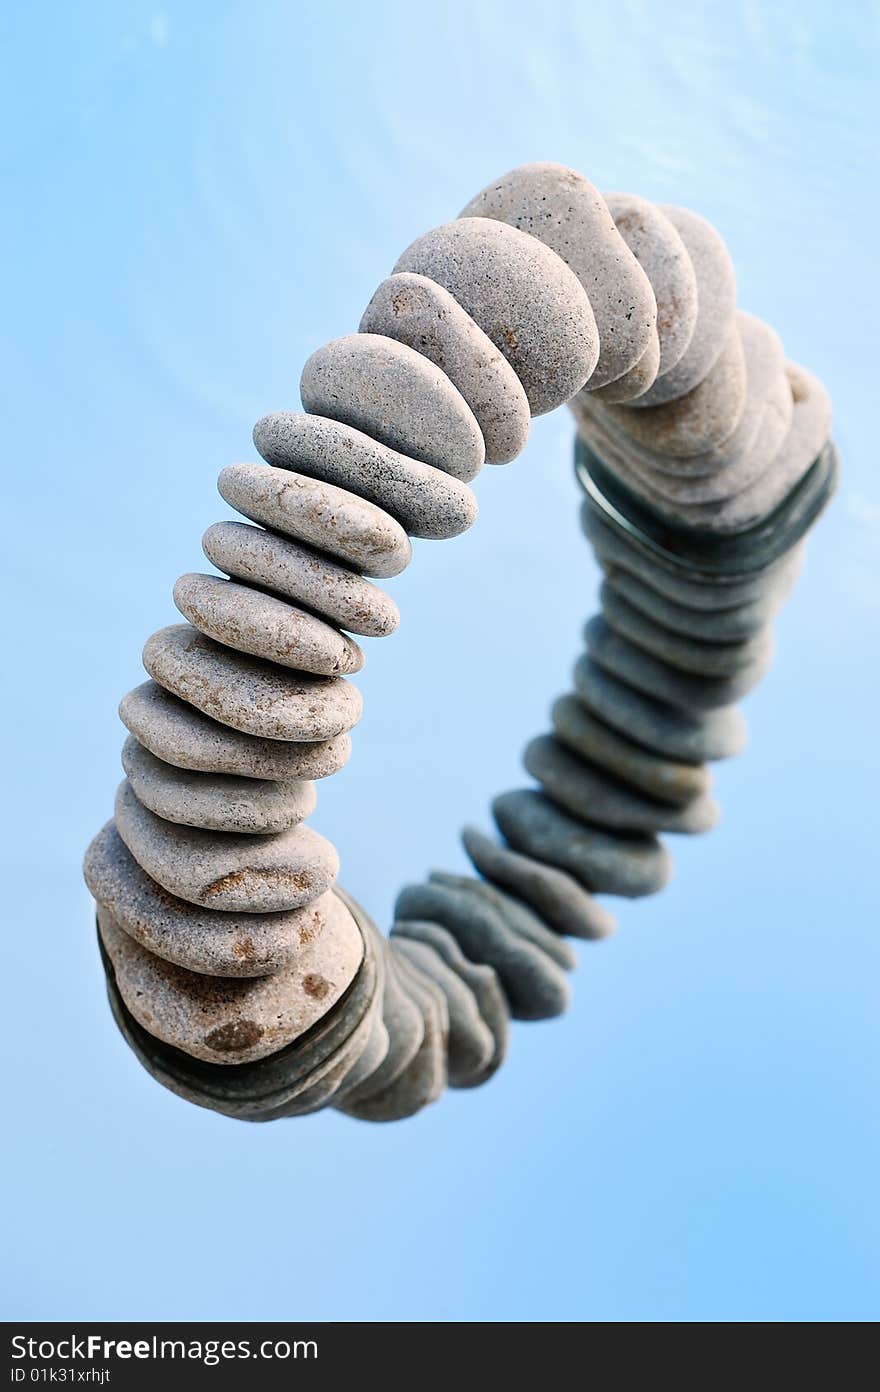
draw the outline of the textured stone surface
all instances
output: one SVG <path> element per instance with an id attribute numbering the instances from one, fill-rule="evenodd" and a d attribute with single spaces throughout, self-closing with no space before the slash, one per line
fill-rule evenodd
<path id="1" fill-rule="evenodd" d="M 654 292 L 657 313 L 656 324 L 659 342 L 658 374 L 666 373 L 680 360 L 689 345 L 697 320 L 697 285 L 695 272 L 681 237 L 674 225 L 656 205 L 637 195 L 622 193 L 605 193 L 605 201 L 618 230 L 646 274 Z"/>
<path id="2" fill-rule="evenodd" d="M 183 1052 L 212 1063 L 241 1064 L 267 1056 L 305 1032 L 339 999 L 354 977 L 363 955 L 363 940 L 347 908 L 334 896 L 324 929 L 296 958 L 271 976 L 243 979 L 212 977 L 192 972 L 152 955 L 127 935 L 103 907 L 97 912 L 101 937 L 113 966 L 117 988 L 127 1008 L 146 1031 Z"/>
<path id="3" fill-rule="evenodd" d="M 476 418 L 485 443 L 486 463 L 507 463 L 523 450 L 531 427 L 528 399 L 516 373 L 496 346 L 446 289 L 427 277 L 410 272 L 390 276 L 380 284 L 363 315 L 360 326 L 361 333 L 385 334 L 424 355 L 448 377 L 467 403 Z"/>
<path id="4" fill-rule="evenodd" d="M 447 1052 L 448 1082 L 453 1086 L 470 1086 L 475 1078 L 482 1078 L 495 1052 L 495 1040 L 479 1012 L 475 997 L 463 980 L 444 960 L 430 943 L 396 934 L 393 947 L 441 989 L 446 999 L 449 1018 L 449 1030 Z"/>
<path id="5" fill-rule="evenodd" d="M 493 907 L 511 930 L 546 954 L 559 966 L 568 971 L 572 970 L 576 964 L 575 954 L 567 942 L 544 924 L 538 915 L 525 903 L 494 885 L 483 880 L 464 875 L 457 875 L 434 870 L 429 877 L 430 882 L 448 886 L 476 896 Z"/>
<path id="6" fill-rule="evenodd" d="M 601 905 L 570 874 L 503 846 L 473 827 L 466 827 L 462 834 L 463 844 L 475 868 L 494 884 L 507 889 L 530 905 L 556 931 L 580 938 L 597 939 L 608 936 L 617 928 L 613 916 Z"/>
<path id="7" fill-rule="evenodd" d="M 187 625 L 175 625 L 158 631 L 147 641 L 143 654 L 144 667 L 157 683 L 211 717 L 246 733 L 267 739 L 300 741 L 327 740 L 351 728 L 359 720 L 363 702 L 357 689 L 343 679 L 288 672 L 262 660 L 232 652 Z"/>
<path id="8" fill-rule="evenodd" d="M 526 393 L 532 415 L 544 414 L 569 399 L 590 378 L 598 357 L 598 335 L 591 302 L 577 277 L 554 252 L 533 236 L 485 216 L 467 216 L 434 229 L 415 240 L 397 261 L 394 272 L 417 272 L 443 285 L 474 319 L 511 364 Z"/>
<path id="9" fill-rule="evenodd" d="M 492 804 L 493 815 L 501 833 L 514 849 L 567 871 L 589 889 L 629 897 L 656 892 L 664 886 L 670 875 L 670 861 L 665 848 L 654 836 L 622 833 L 613 834 L 587 826 L 564 813 L 539 792 L 525 789 L 501 794 Z"/>
<path id="10" fill-rule="evenodd" d="M 300 385 L 302 401 L 307 412 L 344 422 L 399 452 L 440 469 L 466 482 L 475 477 L 485 461 L 484 441 L 477 420 L 463 396 L 439 367 L 409 346 L 384 335 L 362 332 L 334 340 L 315 351 L 304 365 Z"/>
<path id="11" fill-rule="evenodd" d="M 590 380 L 598 387 L 628 371 L 643 354 L 655 325 L 656 307 L 650 282 L 618 231 L 600 191 L 578 172 L 556 163 L 542 162 L 523 165 L 496 179 L 471 200 L 461 215 L 497 219 L 535 237 L 558 255 L 568 265 L 586 290 L 594 313 L 599 339 L 599 356 Z"/>
<path id="12" fill-rule="evenodd" d="M 334 896 L 328 893 L 297 909 L 268 914 L 233 913 L 199 907 L 171 895 L 138 865 L 110 820 L 89 846 L 84 863 L 84 875 L 94 899 L 110 913 L 118 926 L 150 952 L 191 971 L 224 977 L 250 977 L 270 974 L 285 966 L 325 929 Z"/>
<path id="13" fill-rule="evenodd" d="M 313 812 L 317 800 L 313 783 L 306 781 L 277 781 L 209 774 L 179 769 L 155 757 L 131 735 L 122 749 L 123 768 L 139 801 L 152 812 L 166 820 L 197 828 L 243 834 L 270 834 L 285 830 L 305 820 Z"/>
<path id="14" fill-rule="evenodd" d="M 703 794 L 683 804 L 675 805 L 649 797 L 580 756 L 573 753 L 551 736 L 539 736 L 528 744 L 524 757 L 524 767 L 541 785 L 546 796 L 573 816 L 590 824 L 627 831 L 699 833 L 709 830 L 718 819 L 718 808 L 713 799 Z"/>
<path id="15" fill-rule="evenodd" d="M 212 524 L 202 538 L 203 551 L 211 563 L 231 577 L 261 586 L 304 605 L 343 628 L 363 636 L 380 637 L 394 632 L 399 624 L 399 610 L 390 596 L 356 572 L 331 560 L 322 553 L 284 537 L 247 524 L 230 521 Z"/>
<path id="16" fill-rule="evenodd" d="M 456 536 L 469 529 L 477 515 L 477 502 L 470 487 L 442 471 L 393 450 L 341 422 L 302 413 L 281 412 L 262 418 L 254 428 L 254 443 L 261 456 L 273 465 L 329 482 L 377 505 L 393 517 L 410 535 L 430 539 L 443 539 Z"/>
<path id="17" fill-rule="evenodd" d="M 729 706 L 740 700 L 763 677 L 771 658 L 769 647 L 762 648 L 750 663 L 731 676 L 701 676 L 690 674 L 649 653 L 612 629 L 601 615 L 596 615 L 585 626 L 585 635 L 590 656 L 608 672 L 652 698 L 686 711 L 710 711 Z"/>
<path id="18" fill-rule="evenodd" d="M 122 699 L 119 710 L 121 719 L 138 741 L 160 759 L 179 768 L 258 779 L 307 780 L 329 777 L 345 764 L 350 754 L 351 742 L 347 733 L 326 740 L 303 743 L 261 738 L 242 733 L 217 722 L 151 680 L 140 685 Z"/>
<path id="19" fill-rule="evenodd" d="M 601 387 L 593 388 L 589 385 L 574 397 L 571 403 L 576 419 L 580 419 L 579 409 L 585 398 L 593 397 L 598 401 L 614 404 L 631 402 L 643 396 L 656 379 L 660 358 L 660 340 L 655 328 L 642 356 L 624 375 Z"/>
<path id="20" fill-rule="evenodd" d="M 650 752 L 614 730 L 608 724 L 594 716 L 575 695 L 564 695 L 555 702 L 552 711 L 553 728 L 557 738 L 569 749 L 631 786 L 660 801 L 679 805 L 701 797 L 708 791 L 710 780 L 708 771 L 704 765 L 675 761 Z"/>
<path id="21" fill-rule="evenodd" d="M 220 472 L 217 488 L 228 503 L 250 519 L 329 553 L 367 575 L 382 577 L 394 576 L 405 569 L 411 559 L 411 545 L 405 531 L 395 519 L 375 504 L 331 482 L 267 464 L 246 464 L 229 465 Z"/>
<path id="22" fill-rule="evenodd" d="M 170 893 L 202 907 L 257 914 L 297 908 L 317 898 L 331 887 L 340 866 L 334 845 L 305 825 L 270 836 L 245 836 L 207 832 L 166 822 L 139 803 L 127 781 L 122 781 L 115 802 L 115 819 L 118 833 L 139 865 Z"/>

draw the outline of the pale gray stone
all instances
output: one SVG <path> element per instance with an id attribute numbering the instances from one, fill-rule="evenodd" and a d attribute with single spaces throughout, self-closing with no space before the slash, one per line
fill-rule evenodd
<path id="1" fill-rule="evenodd" d="M 602 387 L 592 388 L 589 384 L 573 398 L 570 404 L 577 420 L 581 419 L 580 409 L 586 397 L 592 396 L 598 401 L 613 404 L 632 402 L 644 395 L 656 379 L 660 360 L 660 340 L 655 328 L 644 352 L 636 364 L 620 377 Z"/>
<path id="2" fill-rule="evenodd" d="M 765 673 L 772 657 L 771 650 L 763 649 L 748 666 L 741 668 L 735 675 L 720 677 L 700 676 L 687 673 L 654 656 L 613 630 L 601 615 L 596 615 L 585 626 L 585 635 L 590 655 L 599 666 L 648 696 L 686 711 L 711 711 L 734 704 L 752 689 Z"/>
<path id="3" fill-rule="evenodd" d="M 219 493 L 233 507 L 248 518 L 326 552 L 370 576 L 391 577 L 403 571 L 412 559 L 411 543 L 400 523 L 377 505 L 333 483 L 267 464 L 243 463 L 224 467 L 218 478 Z"/>
<path id="4" fill-rule="evenodd" d="M 656 306 L 650 282 L 619 232 L 601 194 L 584 176 L 562 165 L 542 162 L 523 165 L 494 180 L 468 203 L 461 216 L 498 219 L 543 242 L 570 267 L 586 291 L 595 316 L 600 352 L 590 379 L 598 387 L 627 372 L 642 357 L 656 323 Z"/>
<path id="5" fill-rule="evenodd" d="M 508 463 L 523 450 L 531 427 L 528 399 L 515 372 L 496 346 L 446 289 L 423 275 L 402 273 L 390 276 L 379 285 L 360 321 L 360 332 L 387 335 L 430 359 L 447 376 L 464 398 L 478 422 L 485 444 L 486 463 Z"/>
<path id="6" fill-rule="evenodd" d="M 681 359 L 691 340 L 697 319 L 697 284 L 694 270 L 680 234 L 670 220 L 656 205 L 634 194 L 605 193 L 605 201 L 618 230 L 646 274 L 653 290 L 657 309 L 656 325 L 659 341 L 658 375 L 668 372 Z"/>
<path id="7" fill-rule="evenodd" d="M 772 628 L 765 626 L 754 636 L 737 642 L 714 642 L 700 638 L 689 637 L 664 627 L 635 608 L 607 580 L 600 589 L 600 599 L 603 615 L 610 627 L 636 646 L 681 671 L 707 677 L 734 677 L 753 671 L 757 666 L 763 672 L 768 668 L 773 656 Z"/>
<path id="8" fill-rule="evenodd" d="M 412 347 L 381 334 L 355 333 L 332 341 L 315 351 L 304 365 L 300 386 L 302 402 L 308 413 L 342 421 L 401 453 L 420 460 L 467 483 L 476 476 L 485 461 L 485 447 L 480 427 L 465 399 L 442 370 Z"/>
<path id="9" fill-rule="evenodd" d="M 570 750 L 647 795 L 662 802 L 680 805 L 702 797 L 708 792 L 710 777 L 705 765 L 673 760 L 650 752 L 594 716 L 575 695 L 566 695 L 557 699 L 552 709 L 552 720 L 556 737 Z"/>
<path id="10" fill-rule="evenodd" d="M 576 964 L 576 957 L 571 947 L 562 937 L 545 925 L 539 916 L 522 901 L 487 881 L 464 875 L 458 875 L 433 870 L 429 877 L 430 882 L 448 886 L 476 896 L 492 906 L 501 916 L 509 928 L 545 953 L 559 966 L 568 971 L 572 970 Z"/>
<path id="11" fill-rule="evenodd" d="M 174 625 L 156 632 L 146 643 L 143 654 L 144 667 L 157 683 L 209 716 L 244 733 L 273 740 L 325 741 L 353 727 L 361 717 L 362 699 L 358 690 L 345 680 L 291 672 L 259 659 L 235 653 L 211 640 L 188 625 Z"/>
<path id="12" fill-rule="evenodd" d="M 374 503 L 396 519 L 410 535 L 430 539 L 444 539 L 460 535 L 472 525 L 478 512 L 474 492 L 465 484 L 438 469 L 395 451 L 343 423 L 302 413 L 280 412 L 261 419 L 254 428 L 254 444 L 263 458 L 275 465 L 332 483 Z"/>
<path id="13" fill-rule="evenodd" d="M 648 619 L 676 633 L 713 643 L 736 643 L 754 637 L 770 622 L 780 607 L 781 599 L 776 588 L 770 588 L 764 596 L 733 608 L 701 610 L 675 601 L 626 570 L 614 565 L 607 570 L 609 581 L 616 593 Z"/>
<path id="14" fill-rule="evenodd" d="M 526 392 L 532 415 L 544 414 L 569 399 L 590 378 L 597 360 L 599 346 L 596 323 L 588 295 L 576 276 L 551 249 L 533 236 L 486 216 L 467 216 L 429 231 L 410 245 L 397 262 L 393 271 L 421 273 L 444 286 L 472 317 L 511 364 Z"/>
<path id="15" fill-rule="evenodd" d="M 451 1086 L 471 1086 L 474 1077 L 482 1077 L 495 1052 L 495 1044 L 492 1034 L 480 1015 L 475 997 L 460 976 L 446 964 L 435 948 L 426 942 L 400 935 L 394 935 L 394 949 L 439 986 L 446 998 L 449 1017 L 449 1032 L 447 1057 L 448 1081 Z"/>
<path id="16" fill-rule="evenodd" d="M 339 869 L 339 858 L 333 844 L 304 824 L 274 835 L 260 837 L 206 832 L 168 822 L 148 810 L 136 798 L 127 779 L 119 786 L 115 806 L 115 822 L 120 836 L 141 868 L 171 894 L 206 908 L 256 914 L 299 908 L 322 895 L 332 886 Z"/>

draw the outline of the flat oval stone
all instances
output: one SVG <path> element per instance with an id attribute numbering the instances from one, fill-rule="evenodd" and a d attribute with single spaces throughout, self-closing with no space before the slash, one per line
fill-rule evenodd
<path id="1" fill-rule="evenodd" d="M 379 1066 L 353 1086 L 346 1085 L 333 1105 L 340 1106 L 344 1098 L 354 1108 L 361 1102 L 386 1091 L 409 1066 L 416 1056 L 423 1042 L 425 1030 L 424 1016 L 404 987 L 397 970 L 396 957 L 387 938 L 381 937 L 383 962 L 382 1017 L 388 1037 L 388 1049 Z"/>
<path id="2" fill-rule="evenodd" d="M 693 711 L 676 709 L 639 691 L 600 666 L 586 654 L 575 665 L 574 676 L 578 699 L 602 720 L 648 750 L 684 762 L 698 763 L 730 757 L 740 752 L 746 743 L 746 726 L 741 712 L 736 706 L 710 711 Z"/>
<path id="3" fill-rule="evenodd" d="M 102 941 L 111 961 L 119 994 L 136 1021 L 153 1036 L 195 1058 L 226 1065 L 246 1063 L 272 1054 L 304 1033 L 334 1005 L 354 978 L 363 956 L 363 941 L 348 909 L 334 896 L 323 932 L 289 963 L 270 976 L 245 979 L 214 977 L 190 972 L 145 950 L 118 926 L 106 909 L 99 908 L 98 919 Z"/>
<path id="4" fill-rule="evenodd" d="M 449 1017 L 449 1034 L 447 1046 L 448 1082 L 453 1086 L 472 1086 L 474 1077 L 482 1077 L 495 1052 L 495 1043 L 492 1035 L 480 1014 L 475 997 L 460 976 L 447 965 L 434 947 L 426 942 L 400 935 L 394 935 L 394 950 L 409 960 L 412 965 L 435 982 L 446 998 Z"/>
<path id="5" fill-rule="evenodd" d="M 488 882 L 464 875 L 458 875 L 434 871 L 429 876 L 430 882 L 448 886 L 476 896 L 493 907 L 513 931 L 545 953 L 559 966 L 568 971 L 572 970 L 576 964 L 575 954 L 567 942 L 543 923 L 540 918 L 526 904 Z"/>
<path id="6" fill-rule="evenodd" d="M 585 939 L 599 939 L 610 935 L 616 928 L 616 920 L 574 878 L 565 872 L 500 845 L 474 827 L 466 827 L 462 834 L 464 847 L 475 868 L 494 884 L 507 889 L 529 904 L 552 927 L 558 932 Z"/>
<path id="7" fill-rule="evenodd" d="M 556 701 L 551 712 L 555 735 L 567 748 L 626 783 L 659 801 L 680 805 L 707 794 L 710 783 L 709 773 L 704 765 L 675 761 L 650 752 L 614 730 L 607 724 L 593 715 L 575 695 L 564 695 Z"/>
<path id="8" fill-rule="evenodd" d="M 421 920 L 437 923 L 449 930 L 467 957 L 492 966 L 497 973 L 515 1019 L 549 1019 L 563 1013 L 569 1004 L 570 992 L 564 972 L 542 951 L 510 929 L 492 905 L 460 889 L 435 883 L 409 885 L 399 892 L 395 905 L 395 920 Z"/>
<path id="9" fill-rule="evenodd" d="M 179 768 L 256 779 L 307 780 L 329 777 L 345 764 L 350 754 L 351 740 L 345 733 L 327 740 L 304 743 L 264 739 L 244 734 L 216 722 L 150 680 L 137 687 L 122 699 L 119 709 L 120 718 L 140 743 L 158 758 Z"/>
<path id="10" fill-rule="evenodd" d="M 599 591 L 602 612 L 610 627 L 640 648 L 681 671 L 709 677 L 734 677 L 754 669 L 756 665 L 765 670 L 773 658 L 773 640 L 771 627 L 765 625 L 755 636 L 736 642 L 714 642 L 700 638 L 688 637 L 664 627 L 635 608 L 606 580 Z"/>
<path id="11" fill-rule="evenodd" d="M 461 534 L 475 522 L 478 504 L 470 487 L 438 469 L 393 450 L 343 423 L 304 413 L 279 412 L 264 418 L 255 425 L 253 436 L 256 449 L 269 463 L 332 483 L 376 504 L 397 520 L 410 535 L 430 539 L 445 539 Z"/>
<path id="12" fill-rule="evenodd" d="M 284 967 L 325 929 L 334 897 L 328 893 L 297 909 L 260 915 L 225 912 L 196 906 L 169 893 L 141 869 L 110 820 L 93 840 L 86 853 L 84 868 L 85 880 L 95 900 L 111 914 L 116 924 L 151 953 L 194 972 L 227 977 L 252 977 L 270 974 Z"/>
<path id="13" fill-rule="evenodd" d="M 632 402 L 645 394 L 656 379 L 660 361 L 660 340 L 655 328 L 644 352 L 636 364 L 620 377 L 602 387 L 594 388 L 588 386 L 575 396 L 570 404 L 577 420 L 581 420 L 580 409 L 585 399 L 594 398 L 598 401 L 615 404 Z"/>
<path id="14" fill-rule="evenodd" d="M 612 833 L 588 826 L 566 814 L 540 793 L 530 788 L 501 794 L 492 804 L 493 816 L 502 834 L 514 849 L 567 871 L 590 890 L 634 897 L 656 892 L 667 883 L 671 870 L 669 854 L 656 837 L 642 834 Z"/>
<path id="15" fill-rule="evenodd" d="M 777 612 L 781 602 L 775 589 L 771 588 L 765 596 L 733 608 L 709 611 L 696 609 L 674 601 L 625 570 L 615 566 L 607 573 L 617 595 L 623 596 L 634 609 L 665 628 L 685 636 L 720 643 L 734 643 L 751 638 L 761 631 Z"/>
<path id="16" fill-rule="evenodd" d="M 411 544 L 403 529 L 395 519 L 371 502 L 329 482 L 265 464 L 235 464 L 224 468 L 217 479 L 220 494 L 231 506 L 252 520 L 327 552 L 368 575 L 380 577 L 394 576 L 404 570 L 411 560 Z"/>
<path id="17" fill-rule="evenodd" d="M 462 981 L 473 996 L 483 1021 L 491 1034 L 494 1046 L 493 1054 L 482 1070 L 466 1079 L 461 1073 L 449 1078 L 450 1085 L 456 1087 L 474 1087 L 486 1081 L 498 1068 L 506 1056 L 509 1040 L 509 1015 L 507 1003 L 496 972 L 488 964 L 471 962 L 462 952 L 457 942 L 450 932 L 438 924 L 421 922 L 399 921 L 392 928 L 392 939 L 405 938 L 429 944 L 446 964 Z"/>
<path id="18" fill-rule="evenodd" d="M 174 587 L 174 602 L 182 614 L 195 628 L 228 647 L 300 671 L 329 676 L 345 675 L 361 670 L 364 659 L 363 652 L 355 642 L 315 616 L 262 591 L 211 575 L 189 573 L 180 577 Z"/>
<path id="19" fill-rule="evenodd" d="M 531 235 L 485 216 L 467 216 L 434 229 L 415 240 L 397 261 L 393 272 L 413 272 L 427 276 L 447 289 L 508 360 L 524 388 L 533 417 L 548 412 L 569 399 L 590 378 L 598 357 L 598 334 L 590 300 L 577 277 L 554 252 Z"/>
<path id="20" fill-rule="evenodd" d="M 464 208 L 462 216 L 498 219 L 534 237 L 555 252 L 573 271 L 589 297 L 598 331 L 599 352 L 591 380 L 596 387 L 621 376 L 641 358 L 655 325 L 656 307 L 650 282 L 617 229 L 603 197 L 591 182 L 575 171 L 556 163 L 538 162 L 521 166 L 489 184 Z"/>
<path id="21" fill-rule="evenodd" d="M 269 834 L 286 830 L 305 820 L 314 810 L 317 799 L 313 783 L 305 781 L 276 781 L 210 774 L 179 769 L 155 757 L 130 735 L 122 750 L 123 768 L 140 803 L 165 820 L 202 829 L 247 834 Z"/>
<path id="22" fill-rule="evenodd" d="M 388 1053 L 390 1045 L 390 1038 L 378 1004 L 372 1010 L 370 1031 L 367 1043 L 341 1081 L 329 1087 L 322 1087 L 321 1095 L 314 1106 L 310 1106 L 309 1111 L 317 1110 L 332 1103 L 334 1105 L 345 1096 L 356 1090 L 360 1083 L 373 1075 L 382 1064 Z M 311 1092 L 309 1100 L 314 1099 L 314 1092 Z"/>
<path id="23" fill-rule="evenodd" d="M 351 632 L 370 637 L 387 636 L 399 626 L 399 610 L 390 596 L 357 573 L 329 559 L 321 553 L 292 540 L 244 523 L 225 521 L 210 526 L 202 538 L 203 551 L 211 563 L 230 576 L 264 587 L 303 605 Z"/>
<path id="24" fill-rule="evenodd" d="M 446 289 L 423 275 L 402 273 L 390 276 L 379 285 L 360 322 L 360 332 L 387 335 L 428 358 L 448 377 L 471 409 L 484 439 L 486 463 L 508 463 L 524 449 L 530 429 L 529 401 L 515 372 L 496 346 Z"/>
<path id="25" fill-rule="evenodd" d="M 203 907 L 254 914 L 268 913 L 298 908 L 316 899 L 331 887 L 339 870 L 338 855 L 331 843 L 304 824 L 275 835 L 260 837 L 213 833 L 174 824 L 156 816 L 139 802 L 127 780 L 118 789 L 114 819 L 120 836 L 141 868 L 171 894 Z"/>
<path id="26" fill-rule="evenodd" d="M 302 402 L 308 413 L 342 421 L 401 453 L 420 460 L 466 482 L 476 477 L 485 460 L 485 447 L 479 425 L 466 400 L 442 370 L 411 347 L 382 334 L 359 333 L 336 339 L 313 352 L 304 366 L 300 386 Z"/>
<path id="27" fill-rule="evenodd" d="M 188 625 L 174 625 L 156 632 L 146 643 L 143 654 L 144 667 L 157 683 L 211 717 L 246 733 L 275 740 L 325 741 L 351 728 L 359 720 L 363 703 L 359 691 L 343 679 L 291 673 L 261 660 L 235 653 L 211 640 Z"/>
<path id="28" fill-rule="evenodd" d="M 568 750 L 551 736 L 541 736 L 531 741 L 526 748 L 523 761 L 526 769 L 541 785 L 546 797 L 576 818 L 591 824 L 627 831 L 700 833 L 708 830 L 717 822 L 719 809 L 714 800 L 703 794 L 683 804 L 675 805 L 649 797 Z"/>
<path id="29" fill-rule="evenodd" d="M 698 303 L 696 275 L 681 237 L 674 225 L 656 205 L 636 195 L 623 193 L 605 193 L 605 201 L 618 230 L 646 274 L 654 293 L 657 310 L 656 326 L 659 339 L 659 374 L 666 373 L 681 359 L 689 344 L 696 324 Z"/>
<path id="30" fill-rule="evenodd" d="M 687 251 L 696 278 L 698 302 L 697 318 L 689 344 L 681 359 L 638 400 L 638 407 L 656 406 L 687 394 L 706 378 L 722 350 L 732 324 L 736 300 L 736 284 L 733 263 L 723 239 L 708 221 L 690 210 L 670 205 L 660 205 L 660 210 L 677 230 Z"/>
<path id="31" fill-rule="evenodd" d="M 731 705 L 740 700 L 763 676 L 771 659 L 771 653 L 763 653 L 753 662 L 733 676 L 709 677 L 687 674 L 648 652 L 613 630 L 601 615 L 595 615 L 584 628 L 590 656 L 605 670 L 652 698 L 684 710 L 708 711 Z"/>

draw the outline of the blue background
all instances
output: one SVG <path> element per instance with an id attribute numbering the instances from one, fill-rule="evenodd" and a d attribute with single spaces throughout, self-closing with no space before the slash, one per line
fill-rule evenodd
<path id="1" fill-rule="evenodd" d="M 870 86 L 876 75 L 878 11 L 874 4 L 493 4 L 92 3 L 3 6 L 0 137 L 5 188 L 2 365 L 4 408 L 3 810 L 6 1255 L 3 1312 L 8 1318 L 862 1320 L 878 1316 L 877 738 L 880 495 L 875 440 L 877 185 Z M 296 407 L 300 363 L 320 342 L 356 328 L 362 308 L 403 247 L 512 165 L 545 157 L 576 166 L 598 184 L 696 207 L 723 230 L 738 266 L 741 305 L 767 318 L 831 390 L 845 472 L 840 496 L 812 538 L 806 572 L 778 625 L 778 663 L 747 705 L 750 748 L 716 775 L 724 822 L 709 837 L 675 841 L 676 879 L 659 898 L 619 906 L 620 934 L 581 951 L 572 1014 L 558 1023 L 516 1027 L 509 1064 L 486 1089 L 454 1094 L 405 1125 L 365 1126 L 335 1114 L 253 1128 L 186 1106 L 148 1079 L 118 1037 L 107 1008 L 79 860 L 109 811 L 119 772 L 118 697 L 139 681 L 142 640 L 176 616 L 169 591 L 177 573 L 202 567 L 200 532 L 227 512 L 213 485 L 222 464 L 253 455 L 249 428 L 267 410 Z M 490 795 L 521 782 L 518 753 L 567 682 L 598 572 L 576 527 L 570 418 L 563 412 L 537 422 L 524 457 L 477 480 L 481 517 L 470 535 L 442 546 L 419 541 L 411 570 L 390 585 L 405 618 L 395 638 L 368 644 L 364 714 L 350 766 L 320 789 L 315 825 L 340 845 L 344 883 L 386 925 L 396 887 L 433 866 L 464 867 L 457 827 L 486 819 Z"/>

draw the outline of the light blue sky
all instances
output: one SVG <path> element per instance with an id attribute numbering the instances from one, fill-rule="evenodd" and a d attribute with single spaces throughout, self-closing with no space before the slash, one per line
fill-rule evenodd
<path id="1" fill-rule="evenodd" d="M 869 3 L 511 4 L 56 3 L 2 7 L 1 159 L 6 195 L 2 332 L 6 469 L 3 865 L 6 936 L 6 1318 L 852 1320 L 877 1318 L 878 680 L 880 488 L 876 461 L 876 108 L 878 6 Z M 383 1129 L 333 1114 L 251 1129 L 184 1105 L 149 1080 L 120 1041 L 105 1004 L 80 856 L 112 806 L 122 734 L 115 703 L 140 678 L 139 649 L 151 630 L 175 618 L 170 589 L 179 572 L 201 568 L 200 532 L 227 511 L 214 490 L 220 466 L 251 455 L 250 425 L 263 412 L 296 405 L 300 363 L 320 342 L 355 328 L 372 291 L 414 235 L 451 216 L 496 173 L 541 157 L 574 164 L 598 184 L 692 206 L 718 223 L 737 261 L 742 306 L 767 318 L 831 390 L 845 473 L 840 497 L 813 537 L 806 572 L 778 626 L 778 664 L 747 705 L 750 749 L 716 775 L 724 823 L 708 838 L 674 842 L 676 879 L 663 896 L 622 906 L 617 939 L 582 951 L 572 1014 L 559 1023 L 516 1027 L 508 1066 L 485 1090 L 450 1095 L 419 1119 Z M 481 517 L 470 535 L 445 545 L 418 542 L 412 569 L 390 585 L 404 615 L 396 637 L 367 645 L 366 710 L 349 767 L 320 791 L 314 824 L 340 845 L 345 885 L 386 925 L 396 887 L 434 866 L 463 867 L 457 827 L 485 817 L 490 795 L 519 783 L 518 754 L 565 683 L 597 591 L 597 570 L 578 533 L 568 417 L 542 418 L 524 457 L 477 480 Z"/>

